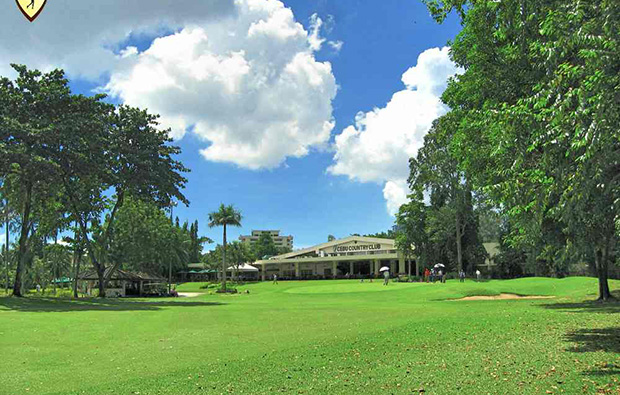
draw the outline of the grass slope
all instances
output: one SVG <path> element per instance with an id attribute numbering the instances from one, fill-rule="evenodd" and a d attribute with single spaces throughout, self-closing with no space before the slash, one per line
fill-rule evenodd
<path id="1" fill-rule="evenodd" d="M 264 283 L 245 286 L 251 294 L 227 295 L 204 295 L 194 298 L 126 300 L 71 300 L 36 298 L 0 298 L 0 393 L 114 393 L 137 394 L 250 393 L 416 393 L 423 389 L 428 394 L 523 394 L 620 392 L 620 304 L 583 303 L 595 298 L 596 279 L 584 278 L 551 279 L 530 278 L 518 280 L 437 284 L 392 283 L 386 288 L 380 282 L 330 281 Z M 449 301 L 468 295 L 492 295 L 501 293 L 529 295 L 555 295 L 555 300 Z M 201 284 L 183 284 L 178 291 L 201 292 Z M 612 289 L 620 290 L 620 281 L 611 282 Z"/>

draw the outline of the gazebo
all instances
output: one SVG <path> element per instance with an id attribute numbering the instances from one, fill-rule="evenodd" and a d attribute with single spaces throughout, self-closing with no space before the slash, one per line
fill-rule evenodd
<path id="1" fill-rule="evenodd" d="M 245 263 L 238 266 L 234 265 L 227 268 L 227 276 L 232 279 L 235 272 L 239 274 L 240 279 L 245 280 L 258 280 L 259 269 L 247 263 Z"/>
<path id="2" fill-rule="evenodd" d="M 112 267 L 108 267 L 105 272 L 104 276 L 108 279 L 108 285 L 106 288 L 106 296 L 110 297 L 141 296 L 147 294 L 164 294 L 165 285 L 167 284 L 167 279 L 159 275 L 141 272 L 134 272 L 117 269 L 110 275 Z M 78 279 L 87 282 L 87 293 L 91 293 L 93 289 L 97 288 L 99 279 L 96 271 L 92 269 L 81 274 Z"/>

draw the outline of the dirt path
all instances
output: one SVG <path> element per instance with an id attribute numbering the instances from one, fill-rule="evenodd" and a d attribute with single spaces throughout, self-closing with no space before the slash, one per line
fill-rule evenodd
<path id="1" fill-rule="evenodd" d="M 546 299 L 555 298 L 555 296 L 538 296 L 534 295 L 526 296 L 519 295 L 506 293 L 499 294 L 501 295 L 485 296 L 480 295 L 478 296 L 470 296 L 454 300 L 459 301 L 483 300 L 505 300 L 526 299 Z"/>

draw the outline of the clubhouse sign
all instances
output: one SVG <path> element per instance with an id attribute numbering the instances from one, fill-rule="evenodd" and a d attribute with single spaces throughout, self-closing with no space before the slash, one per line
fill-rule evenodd
<path id="1" fill-rule="evenodd" d="M 373 251 L 380 250 L 381 248 L 381 244 L 377 243 L 378 244 L 368 244 L 354 245 L 334 246 L 333 250 L 335 253 L 338 252 L 348 252 L 369 251 Z"/>

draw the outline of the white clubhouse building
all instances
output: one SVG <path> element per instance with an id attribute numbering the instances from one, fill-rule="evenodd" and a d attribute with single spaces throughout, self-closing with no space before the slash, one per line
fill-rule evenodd
<path id="1" fill-rule="evenodd" d="M 378 276 L 380 267 L 389 266 L 391 274 L 404 274 L 408 272 L 404 257 L 397 251 L 394 240 L 390 239 L 356 236 L 352 236 L 340 239 L 284 254 L 279 255 L 263 260 L 256 261 L 253 265 L 259 268 L 261 280 L 271 279 L 275 273 L 280 278 L 334 278 L 348 275 L 352 277 Z"/>

